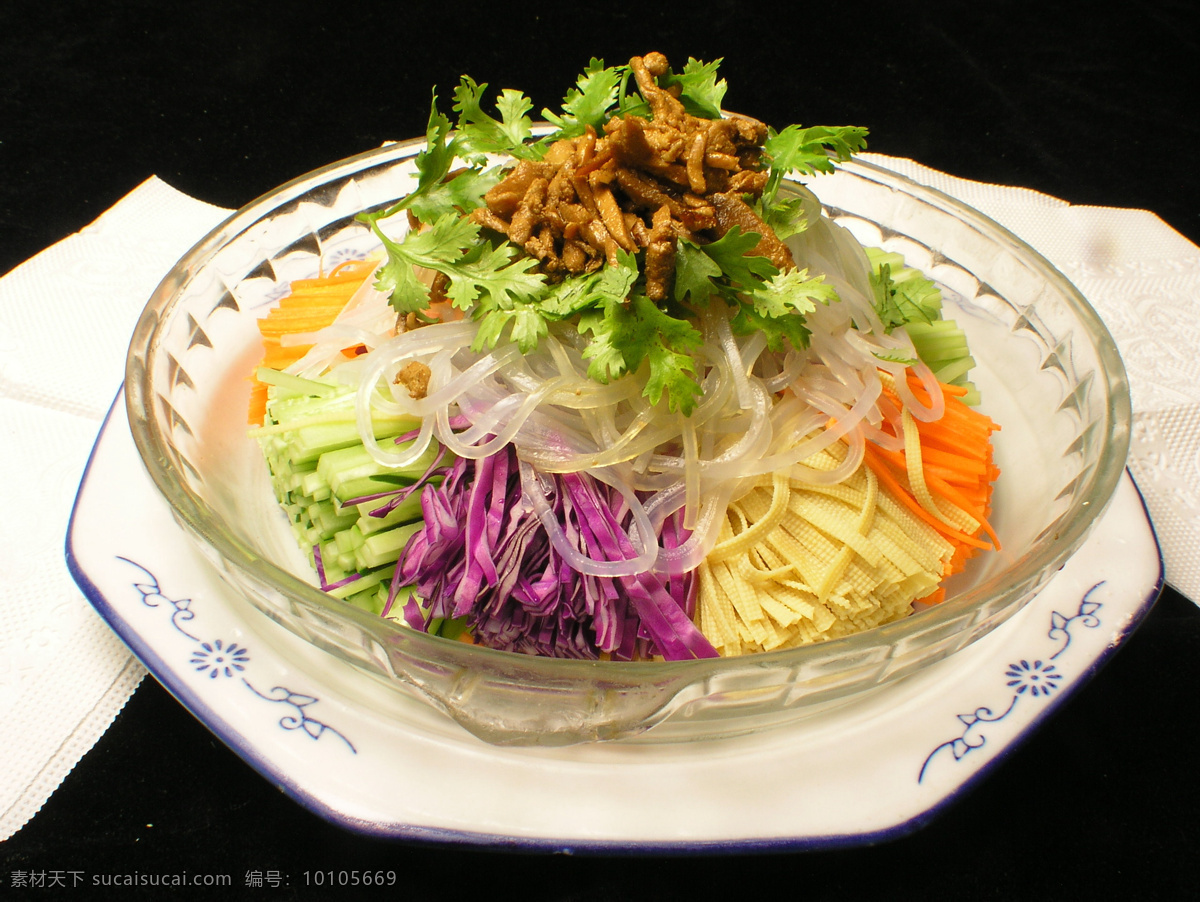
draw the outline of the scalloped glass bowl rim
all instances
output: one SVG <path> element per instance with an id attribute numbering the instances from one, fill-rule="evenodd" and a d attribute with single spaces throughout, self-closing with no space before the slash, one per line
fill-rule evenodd
<path id="1" fill-rule="evenodd" d="M 477 659 L 480 665 L 496 664 L 502 671 L 519 665 L 528 680 L 592 680 L 600 670 L 614 676 L 653 672 L 656 677 L 688 678 L 691 683 L 756 661 L 774 666 L 800 666 L 806 662 L 852 656 L 865 649 L 894 644 L 1004 594 L 1019 595 L 1074 553 L 1107 505 L 1124 470 L 1129 444 L 1130 404 L 1127 380 L 1116 346 L 1098 315 L 1071 282 L 1031 246 L 985 215 L 949 195 L 870 162 L 856 159 L 839 167 L 905 184 L 909 192 L 932 200 L 1029 263 L 1066 298 L 1079 322 L 1093 339 L 1108 401 L 1108 428 L 1087 491 L 1075 505 L 1081 513 L 1068 519 L 1055 543 L 1043 543 L 1014 564 L 978 584 L 910 617 L 850 636 L 796 648 L 739 657 L 680 661 L 616 662 L 527 656 L 475 646 L 410 630 L 333 599 L 259 555 L 221 526 L 220 520 L 184 482 L 172 477 L 157 435 L 137 408 L 141 400 L 150 398 L 149 367 L 138 365 L 138 358 L 151 349 L 153 335 L 180 289 L 226 241 L 304 192 L 337 176 L 411 155 L 424 138 L 386 145 L 330 164 L 293 179 L 241 207 L 191 249 L 161 281 L 146 305 L 132 336 L 126 368 L 126 399 L 134 441 L 150 475 L 181 524 L 231 565 L 303 603 L 336 613 L 377 635 L 380 630 L 402 637 L 407 651 L 434 662 L 452 649 L 454 659 Z"/>

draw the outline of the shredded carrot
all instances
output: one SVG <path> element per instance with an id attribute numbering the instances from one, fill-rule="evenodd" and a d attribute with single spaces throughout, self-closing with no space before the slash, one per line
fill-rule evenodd
<path id="1" fill-rule="evenodd" d="M 945 401 L 945 414 L 935 422 L 915 421 L 923 464 L 920 473 L 928 493 L 922 497 L 934 497 L 964 512 L 980 524 L 976 534 L 970 535 L 949 525 L 918 501 L 910 483 L 904 450 L 889 450 L 868 443 L 866 462 L 885 486 L 903 505 L 949 540 L 955 549 L 944 575 L 949 576 L 960 571 L 968 559 L 980 550 L 1000 548 L 1000 542 L 989 521 L 994 483 L 1000 472 L 993 462 L 991 434 L 1001 428 L 989 418 L 959 400 L 967 389 L 940 383 Z M 917 378 L 910 373 L 909 386 L 921 403 L 929 404 L 929 396 Z M 885 397 L 899 405 L 899 399 L 891 389 L 885 388 Z M 925 600 L 941 601 L 945 591 L 940 590 Z"/>
<path id="2" fill-rule="evenodd" d="M 896 475 L 876 447 L 868 445 L 866 451 L 866 460 L 881 482 L 885 484 L 895 497 L 921 519 L 954 543 L 982 549 L 992 548 L 988 543 L 965 534 L 949 526 L 923 508 L 907 487 L 907 480 Z"/>
<path id="3" fill-rule="evenodd" d="M 283 336 L 317 331 L 331 324 L 345 307 L 358 288 L 374 271 L 375 263 L 369 259 L 344 262 L 326 275 L 314 278 L 296 280 L 291 283 L 289 293 L 257 323 L 263 341 L 263 355 L 259 365 L 273 369 L 282 369 L 303 357 L 312 346 L 300 344 L 284 346 L 281 341 Z M 253 377 L 247 420 L 253 425 L 261 425 L 266 411 L 267 386 Z M 349 349 L 352 357 L 357 349 Z"/>

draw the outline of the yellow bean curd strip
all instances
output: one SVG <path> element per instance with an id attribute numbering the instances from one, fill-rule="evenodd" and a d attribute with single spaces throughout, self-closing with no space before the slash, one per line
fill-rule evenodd
<path id="1" fill-rule="evenodd" d="M 925 478 L 920 437 L 915 421 L 906 407 L 902 412 L 902 419 L 905 459 L 910 490 L 924 509 L 950 527 L 968 535 L 973 535 L 980 529 L 981 523 L 965 511 L 949 502 L 940 505 L 931 492 Z"/>
<path id="2" fill-rule="evenodd" d="M 838 485 L 813 485 L 772 473 L 730 507 L 717 545 L 699 568 L 698 624 L 724 656 L 794 647 L 850 634 L 907 616 L 912 602 L 936 590 L 955 547 L 894 499 L 866 466 Z M 831 467 L 844 457 L 846 446 L 838 444 L 805 462 L 808 466 Z"/>

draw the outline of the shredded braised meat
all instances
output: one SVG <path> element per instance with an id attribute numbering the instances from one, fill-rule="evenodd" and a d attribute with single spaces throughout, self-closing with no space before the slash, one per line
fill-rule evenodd
<path id="1" fill-rule="evenodd" d="M 616 263 L 618 250 L 643 252 L 647 295 L 655 301 L 667 298 L 672 284 L 677 243 L 681 237 L 703 244 L 720 238 L 734 226 L 763 236 L 756 250 L 783 270 L 794 265 L 789 251 L 744 199 L 761 195 L 768 175 L 759 162 L 767 132 L 765 124 L 740 114 L 712 120 L 689 115 L 674 91 L 660 87 L 655 79 L 667 71 L 667 59 L 659 52 L 629 60 L 636 82 L 651 108 L 651 119 L 632 116 L 614 117 L 606 123 L 602 137 L 589 128 L 588 134 L 552 143 L 541 162 L 519 161 L 485 197 L 485 206 L 472 211 L 472 221 L 502 234 L 539 261 L 539 268 L 553 281 Z"/>
<path id="2" fill-rule="evenodd" d="M 394 382 L 407 388 L 410 397 L 417 401 L 427 396 L 431 375 L 431 370 L 429 366 L 418 361 L 412 361 L 397 373 Z"/>

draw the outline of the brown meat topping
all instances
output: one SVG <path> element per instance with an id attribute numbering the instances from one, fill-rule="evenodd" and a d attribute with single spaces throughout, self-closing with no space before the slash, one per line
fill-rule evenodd
<path id="1" fill-rule="evenodd" d="M 703 244 L 718 239 L 734 226 L 763 235 L 757 250 L 783 270 L 794 265 L 789 251 L 742 198 L 760 196 L 768 178 L 759 161 L 768 129 L 758 120 L 736 115 L 714 121 L 689 115 L 675 92 L 657 85 L 656 78 L 667 71 L 667 60 L 660 52 L 630 59 L 630 68 L 651 110 L 650 120 L 632 116 L 611 118 L 600 136 L 590 129 L 586 135 L 554 142 L 540 162 L 519 162 L 484 196 L 485 205 L 471 213 L 473 222 L 502 234 L 538 260 L 541 271 L 554 281 L 616 263 L 618 251 L 644 251 L 647 296 L 656 301 L 669 297 L 679 237 Z"/>
<path id="2" fill-rule="evenodd" d="M 431 376 L 431 369 L 425 364 L 418 361 L 412 361 L 397 373 L 395 380 L 395 384 L 405 385 L 411 398 L 418 400 L 425 398 L 427 394 Z"/>

